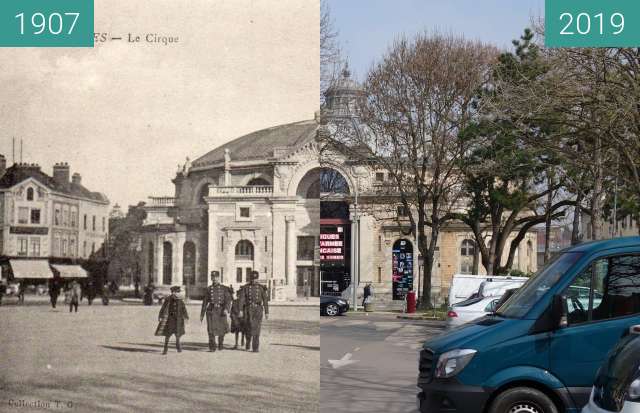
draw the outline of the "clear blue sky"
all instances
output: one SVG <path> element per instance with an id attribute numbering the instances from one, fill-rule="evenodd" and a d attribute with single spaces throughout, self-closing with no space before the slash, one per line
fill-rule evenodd
<path id="1" fill-rule="evenodd" d="M 330 8 L 335 27 L 339 32 L 339 41 L 355 75 L 361 80 L 373 62 L 385 52 L 396 36 L 403 33 L 407 34 L 436 29 L 440 31 L 463 35 L 467 38 L 491 43 L 502 49 L 510 48 L 512 40 L 520 36 L 525 27 L 529 26 L 532 17 L 544 17 L 544 0 L 321 0 L 327 2 Z"/>

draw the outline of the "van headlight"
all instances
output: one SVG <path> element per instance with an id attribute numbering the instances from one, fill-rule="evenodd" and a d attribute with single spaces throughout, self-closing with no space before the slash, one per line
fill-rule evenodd
<path id="1" fill-rule="evenodd" d="M 471 349 L 458 349 L 456 350 L 448 351 L 439 356 L 438 359 L 435 375 L 436 378 L 448 378 L 456 375 L 465 368 L 465 367 L 471 360 L 478 351 Z"/>

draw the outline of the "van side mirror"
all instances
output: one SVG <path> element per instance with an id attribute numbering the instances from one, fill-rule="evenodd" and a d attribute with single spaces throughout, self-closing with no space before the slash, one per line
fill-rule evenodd
<path id="1" fill-rule="evenodd" d="M 560 328 L 566 327 L 568 325 L 566 307 L 566 296 L 560 295 L 554 295 L 552 303 L 552 314 L 554 330 Z"/>
<path id="2" fill-rule="evenodd" d="M 567 321 L 565 307 L 566 298 L 561 295 L 554 295 L 549 306 L 547 308 L 536 321 L 529 331 L 529 334 L 535 334 L 554 331 L 567 325 Z"/>

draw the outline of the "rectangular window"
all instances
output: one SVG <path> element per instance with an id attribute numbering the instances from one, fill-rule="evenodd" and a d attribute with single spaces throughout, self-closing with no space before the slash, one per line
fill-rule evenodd
<path id="1" fill-rule="evenodd" d="M 245 218 L 250 218 L 250 207 L 240 207 L 240 217 Z"/>
<path id="2" fill-rule="evenodd" d="M 315 236 L 298 236 L 297 239 L 298 243 L 297 248 L 297 260 L 313 260 L 314 258 L 315 240 Z"/>
<path id="3" fill-rule="evenodd" d="M 21 224 L 27 224 L 29 221 L 29 208 L 25 207 L 19 207 L 18 210 L 18 223 Z"/>
<path id="4" fill-rule="evenodd" d="M 106 221 L 105 217 L 102 217 L 102 232 L 106 232 Z"/>
<path id="5" fill-rule="evenodd" d="M 243 272 L 242 268 L 238 267 L 237 269 L 236 267 L 236 282 L 238 283 L 242 283 L 242 276 Z"/>
<path id="6" fill-rule="evenodd" d="M 245 270 L 245 278 L 246 282 L 249 282 L 251 276 L 251 272 L 254 270 L 250 267 L 247 267 Z"/>
<path id="7" fill-rule="evenodd" d="M 83 227 L 84 230 L 87 230 L 87 216 L 88 215 L 84 214 L 83 221 L 84 222 Z"/>
<path id="8" fill-rule="evenodd" d="M 382 283 L 382 268 L 380 267 L 378 267 L 378 272 L 377 281 L 378 283 Z"/>
<path id="9" fill-rule="evenodd" d="M 384 172 L 376 172 L 375 177 L 376 182 L 384 182 L 384 178 L 385 176 Z"/>
<path id="10" fill-rule="evenodd" d="M 382 251 L 382 237 L 380 234 L 378 237 L 378 251 Z"/>
<path id="11" fill-rule="evenodd" d="M 266 235 L 264 238 L 264 251 L 267 252 L 268 250 L 268 238 Z"/>
<path id="12" fill-rule="evenodd" d="M 77 227 L 77 211 L 74 209 L 72 209 L 71 212 L 71 227 Z"/>
<path id="13" fill-rule="evenodd" d="M 31 256 L 38 257 L 40 256 L 40 239 L 38 238 L 31 238 Z"/>
<path id="14" fill-rule="evenodd" d="M 96 217 L 95 214 L 92 218 L 92 231 L 96 231 Z"/>
<path id="15" fill-rule="evenodd" d="M 21 256 L 27 256 L 28 252 L 28 239 L 26 238 L 19 238 L 18 241 L 18 255 Z"/>
<path id="16" fill-rule="evenodd" d="M 400 217 L 408 217 L 409 215 L 409 209 L 403 205 L 401 205 L 397 207 L 397 215 Z"/>
<path id="17" fill-rule="evenodd" d="M 75 241 L 74 239 L 70 239 L 69 242 L 69 256 L 73 257 L 76 255 L 75 252 Z"/>
<path id="18" fill-rule="evenodd" d="M 224 236 L 221 236 L 221 251 L 224 251 Z"/>
<path id="19" fill-rule="evenodd" d="M 61 254 L 62 256 L 66 256 L 67 254 L 67 241 L 66 239 L 62 239 L 61 246 Z"/>
<path id="20" fill-rule="evenodd" d="M 54 214 L 54 225 L 56 226 L 60 226 L 61 224 L 61 213 L 60 206 L 56 205 L 55 207 Z"/>
<path id="21" fill-rule="evenodd" d="M 63 210 L 63 225 L 65 226 L 69 226 L 70 221 L 69 218 L 69 212 L 68 208 L 65 207 Z"/>
<path id="22" fill-rule="evenodd" d="M 40 224 L 40 209 L 32 209 L 31 212 L 31 224 Z"/>

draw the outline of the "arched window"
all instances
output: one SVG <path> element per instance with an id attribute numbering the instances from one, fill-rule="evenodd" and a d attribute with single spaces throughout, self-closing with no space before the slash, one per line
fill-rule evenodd
<path id="1" fill-rule="evenodd" d="M 235 251 L 235 260 L 253 260 L 254 256 L 254 250 L 253 245 L 250 241 L 246 240 L 241 240 L 236 244 Z"/>
<path id="2" fill-rule="evenodd" d="M 271 185 L 266 179 L 262 178 L 252 178 L 247 184 L 247 186 L 269 186 Z"/>
<path id="3" fill-rule="evenodd" d="M 197 202 L 202 205 L 206 204 L 205 197 L 209 197 L 209 184 L 205 184 L 200 187 L 198 194 Z"/>
<path id="4" fill-rule="evenodd" d="M 474 262 L 476 254 L 475 241 L 468 239 L 462 241 L 460 253 L 460 274 L 473 274 L 474 268 Z"/>
<path id="5" fill-rule="evenodd" d="M 31 187 L 30 186 L 27 190 L 27 200 L 29 201 L 33 201 L 34 199 L 34 189 Z"/>

